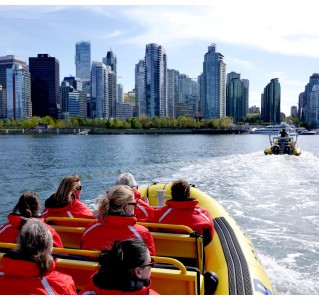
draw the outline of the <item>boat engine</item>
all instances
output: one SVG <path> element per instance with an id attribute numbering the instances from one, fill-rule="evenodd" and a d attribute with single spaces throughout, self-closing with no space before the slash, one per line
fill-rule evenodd
<path id="1" fill-rule="evenodd" d="M 290 145 L 286 145 L 284 148 L 284 154 L 292 154 L 292 147 Z"/>
<path id="2" fill-rule="evenodd" d="M 273 155 L 274 154 L 279 154 L 280 150 L 280 147 L 278 145 L 274 145 L 272 148 Z"/>

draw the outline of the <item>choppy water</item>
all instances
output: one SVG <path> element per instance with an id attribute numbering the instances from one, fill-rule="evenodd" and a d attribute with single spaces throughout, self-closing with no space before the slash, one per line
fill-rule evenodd
<path id="1" fill-rule="evenodd" d="M 160 135 L 156 136 L 140 135 L 86 136 L 0 136 L 0 186 L 1 196 L 0 221 L 4 224 L 7 215 L 23 192 L 28 189 L 34 190 L 40 195 L 42 202 L 56 189 L 62 177 L 75 173 L 79 174 L 84 188 L 81 199 L 94 208 L 94 198 L 114 184 L 115 179 L 120 173 L 128 171 L 134 174 L 140 186 L 154 182 L 167 182 L 183 177 L 218 200 L 230 213 L 250 237 L 269 276 L 276 294 L 301 295 L 319 294 L 318 280 L 319 276 L 319 207 L 318 203 L 319 181 L 319 135 L 298 137 L 302 152 L 301 157 L 289 156 L 264 156 L 263 151 L 268 145 L 268 135 L 244 135 Z"/>

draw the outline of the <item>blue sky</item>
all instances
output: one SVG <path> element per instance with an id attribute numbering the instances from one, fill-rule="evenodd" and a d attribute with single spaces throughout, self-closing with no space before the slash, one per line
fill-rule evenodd
<path id="1" fill-rule="evenodd" d="M 57 58 L 60 62 L 60 81 L 64 76 L 75 75 L 75 43 L 82 40 L 91 41 L 91 56 L 93 61 L 102 61 L 110 47 L 116 55 L 118 62 L 118 82 L 123 84 L 125 91 L 132 90 L 134 86 L 134 67 L 139 60 L 144 58 L 146 43 L 156 43 L 162 45 L 166 52 L 168 60 L 168 68 L 177 70 L 195 79 L 201 73 L 204 56 L 210 44 L 215 43 L 218 52 L 224 55 L 227 73 L 234 71 L 240 73 L 242 78 L 250 81 L 249 105 L 260 106 L 260 98 L 264 88 L 272 78 L 278 78 L 281 85 L 281 109 L 286 115 L 290 115 L 290 106 L 298 104 L 298 98 L 313 73 L 319 73 L 319 40 L 317 0 L 290 1 L 282 0 L 241 0 L 179 1 L 175 0 L 131 1 L 69 1 L 67 6 L 60 0 L 46 1 L 47 5 L 40 5 L 36 2 L 12 1 L 4 0 L 0 6 L 0 56 L 9 55 L 16 55 L 28 61 L 28 57 L 35 57 L 39 53 L 47 53 Z"/>

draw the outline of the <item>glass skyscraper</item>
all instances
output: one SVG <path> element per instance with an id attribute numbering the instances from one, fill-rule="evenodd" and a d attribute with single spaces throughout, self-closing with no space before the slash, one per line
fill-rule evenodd
<path id="1" fill-rule="evenodd" d="M 271 79 L 270 83 L 264 88 L 264 93 L 262 94 L 261 109 L 261 117 L 264 122 L 268 122 L 272 124 L 279 124 L 280 122 L 280 115 L 281 93 L 281 87 L 278 78 L 273 78 L 275 79 Z"/>
<path id="2" fill-rule="evenodd" d="M 207 119 L 220 118 L 225 116 L 225 100 L 226 96 L 225 89 L 225 77 L 226 65 L 223 61 L 223 55 L 216 52 L 216 46 L 217 45 L 213 44 L 208 47 L 208 52 L 204 55 L 203 70 L 203 76 L 201 82 L 203 86 L 204 94 L 203 92 L 204 100 L 204 118 Z"/>
<path id="3" fill-rule="evenodd" d="M 160 117 L 164 117 L 168 116 L 167 99 L 167 59 L 165 51 L 163 47 L 159 45 L 153 43 L 146 45 L 145 60 L 145 86 L 146 108 L 147 116 L 150 117 L 156 116 Z"/>
<path id="4" fill-rule="evenodd" d="M 89 81 L 90 79 L 91 63 L 91 45 L 89 41 L 82 41 L 77 43 L 76 44 L 76 52 L 75 56 L 76 72 L 76 77 L 80 78 L 83 81 Z"/>

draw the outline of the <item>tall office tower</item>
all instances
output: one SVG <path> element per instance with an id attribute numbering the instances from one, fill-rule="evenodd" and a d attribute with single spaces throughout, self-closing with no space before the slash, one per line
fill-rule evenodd
<path id="1" fill-rule="evenodd" d="M 269 122 L 273 124 L 279 124 L 280 122 L 280 115 L 281 93 L 281 89 L 280 84 L 278 78 L 273 78 L 275 79 L 271 79 L 270 83 L 264 88 L 264 93 L 262 94 L 261 101 L 261 117 L 264 122 Z"/>
<path id="2" fill-rule="evenodd" d="M 175 111 L 175 105 L 178 100 L 178 79 L 179 71 L 178 71 L 174 69 L 167 69 L 167 97 L 168 117 L 176 118 Z"/>
<path id="3" fill-rule="evenodd" d="M 107 66 L 107 79 L 108 89 L 107 87 L 108 92 L 107 97 L 109 105 L 109 115 L 108 117 L 114 118 L 118 117 L 116 115 L 116 109 L 118 96 L 117 83 L 117 77 L 116 73 L 112 71 L 110 66 Z"/>
<path id="4" fill-rule="evenodd" d="M 90 80 L 91 62 L 91 45 L 89 41 L 82 41 L 76 43 L 76 52 L 75 56 L 76 72 L 76 77 L 77 77 L 83 80 L 81 81 L 86 81 Z"/>
<path id="5" fill-rule="evenodd" d="M 68 81 L 64 80 L 61 83 L 60 90 L 61 108 L 61 119 L 65 120 L 69 119 L 70 115 L 69 114 L 69 94 L 71 90 L 70 84 Z"/>
<path id="6" fill-rule="evenodd" d="M 107 52 L 106 57 L 103 58 L 102 61 L 106 66 L 110 66 L 112 71 L 116 73 L 117 73 L 117 58 L 116 56 L 110 48 L 110 51 Z"/>
<path id="7" fill-rule="evenodd" d="M 291 106 L 291 108 L 290 113 L 291 117 L 296 117 L 298 115 L 298 111 L 297 106 Z"/>
<path id="8" fill-rule="evenodd" d="M 319 84 L 314 84 L 312 88 L 312 91 L 308 94 L 307 101 L 307 109 L 306 120 L 310 128 L 317 128 L 319 124 Z"/>
<path id="9" fill-rule="evenodd" d="M 248 95 L 249 81 L 246 79 L 240 80 L 240 74 L 233 72 L 227 74 L 226 91 L 226 115 L 232 117 L 237 122 L 248 113 Z"/>
<path id="10" fill-rule="evenodd" d="M 304 91 L 299 97 L 299 116 L 302 121 L 306 121 L 307 122 L 308 109 L 308 105 L 307 100 L 308 102 L 309 95 L 312 91 L 314 85 L 318 85 L 319 83 L 319 74 L 317 73 L 313 73 L 311 77 L 310 75 L 309 83 L 305 86 L 305 90 Z"/>
<path id="11" fill-rule="evenodd" d="M 208 48 L 208 52 L 204 55 L 203 70 L 203 83 L 202 81 L 204 92 L 204 119 L 220 118 L 225 116 L 225 100 L 226 96 L 225 91 L 225 79 L 226 65 L 223 61 L 223 55 L 216 52 L 216 44 L 212 44 Z"/>
<path id="12" fill-rule="evenodd" d="M 3 119 L 7 118 L 7 102 L 6 98 L 7 94 L 6 90 L 7 86 L 6 79 L 6 71 L 7 69 L 11 69 L 15 66 L 18 65 L 22 67 L 22 69 L 27 69 L 27 66 L 25 61 L 18 57 L 13 55 L 9 55 L 1 57 L 0 58 L 0 84 L 2 87 L 2 95 L 0 98 L 0 119 L 3 118 Z"/>
<path id="13" fill-rule="evenodd" d="M 143 60 L 139 60 L 139 61 L 135 66 L 135 95 L 136 111 L 136 115 L 138 116 L 143 115 L 147 115 L 146 106 L 145 85 L 145 61 Z"/>
<path id="14" fill-rule="evenodd" d="M 21 120 L 33 117 L 32 116 L 31 103 L 31 92 L 30 77 L 30 73 L 26 70 L 20 65 L 16 65 L 11 68 L 6 70 L 7 96 L 6 95 L 7 103 L 7 118 L 13 120 Z"/>
<path id="15" fill-rule="evenodd" d="M 108 71 L 110 68 L 101 62 L 92 61 L 91 78 L 91 118 L 108 118 L 109 116 L 108 88 Z"/>
<path id="16" fill-rule="evenodd" d="M 47 54 L 38 54 L 38 57 L 29 57 L 29 71 L 31 75 L 31 91 L 32 107 L 33 115 L 41 117 L 50 116 L 56 119 L 60 119 L 60 90 L 59 83 L 60 85 L 59 74 L 59 63 L 58 59 Z"/>
<path id="17" fill-rule="evenodd" d="M 156 116 L 160 117 L 164 117 L 168 116 L 167 101 L 167 57 L 164 48 L 161 46 L 153 43 L 146 45 L 145 58 L 145 86 L 146 108 L 147 116 L 150 117 Z"/>

